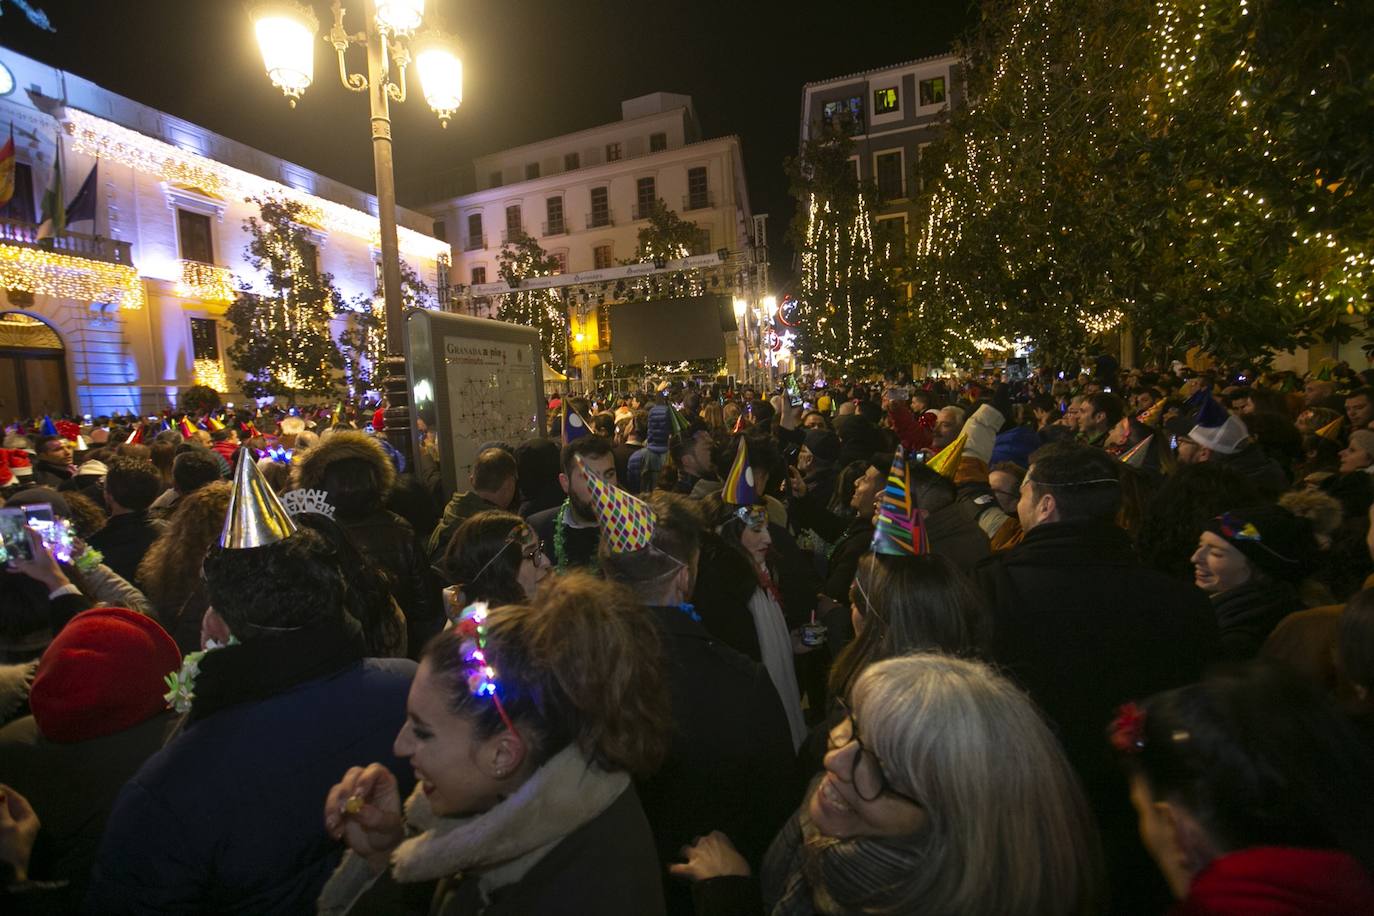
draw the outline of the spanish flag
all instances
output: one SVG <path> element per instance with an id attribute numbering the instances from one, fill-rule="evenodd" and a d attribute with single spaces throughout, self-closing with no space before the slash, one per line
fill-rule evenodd
<path id="1" fill-rule="evenodd" d="M 16 159 L 12 125 L 11 123 L 8 141 L 0 149 L 0 207 L 6 206 L 12 199 L 15 189 Z"/>

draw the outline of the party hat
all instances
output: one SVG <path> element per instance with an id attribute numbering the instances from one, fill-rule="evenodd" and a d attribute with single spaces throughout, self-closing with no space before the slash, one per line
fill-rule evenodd
<path id="1" fill-rule="evenodd" d="M 1138 469 L 1143 467 L 1146 459 L 1149 446 L 1153 439 L 1152 433 L 1118 457 L 1121 462 L 1130 467 Z"/>
<path id="2" fill-rule="evenodd" d="M 740 435 L 747 431 L 748 427 L 744 413 L 742 411 L 732 431 L 732 435 Z"/>
<path id="3" fill-rule="evenodd" d="M 1328 381 L 1332 380 L 1332 369 L 1331 364 L 1327 362 L 1323 362 L 1314 377 L 1318 381 Z"/>
<path id="4" fill-rule="evenodd" d="M 80 435 L 80 424 L 72 420 L 66 419 L 56 421 L 54 425 L 58 433 L 63 439 L 74 443 Z"/>
<path id="5" fill-rule="evenodd" d="M 196 431 L 195 425 L 191 423 L 188 417 L 183 416 L 178 424 L 178 428 L 184 439 L 190 439 Z"/>
<path id="6" fill-rule="evenodd" d="M 272 544 L 291 536 L 297 529 L 290 516 L 258 468 L 247 448 L 240 452 L 224 527 L 219 542 L 221 547 L 228 549 L 255 548 Z"/>
<path id="7" fill-rule="evenodd" d="M 744 436 L 739 436 L 737 452 L 724 485 L 722 496 L 725 503 L 734 505 L 749 506 L 759 502 L 754 486 L 754 476 L 748 461 L 747 447 Z"/>
<path id="8" fill-rule="evenodd" d="M 656 515 L 648 504 L 600 478 L 587 467 L 581 456 L 577 454 L 576 461 L 579 470 L 586 478 L 593 505 L 601 528 L 601 538 L 612 553 L 627 553 L 644 549 L 650 545 L 656 522 Z"/>
<path id="9" fill-rule="evenodd" d="M 566 445 L 589 434 L 590 430 L 585 419 L 564 400 L 562 404 L 562 444 Z"/>
<path id="10" fill-rule="evenodd" d="M 896 451 L 888 474 L 886 486 L 879 500 L 877 517 L 871 548 L 875 553 L 896 556 L 911 556 L 929 553 L 929 543 L 921 512 L 914 506 L 910 481 L 910 473 L 901 446 Z"/>
<path id="11" fill-rule="evenodd" d="M 668 404 L 671 429 L 671 434 L 680 436 L 690 425 L 687 419 L 670 400 Z"/>
<path id="12" fill-rule="evenodd" d="M 1195 425 L 1210 428 L 1216 428 L 1224 424 L 1230 415 L 1228 411 L 1210 395 L 1210 390 L 1206 390 L 1206 398 L 1202 401 L 1194 421 Z"/>
<path id="13" fill-rule="evenodd" d="M 342 400 L 336 404 L 331 417 L 331 426 L 339 426 L 344 424 L 345 412 L 345 406 Z"/>
<path id="14" fill-rule="evenodd" d="M 124 444 L 141 444 L 144 436 L 144 425 L 141 423 L 135 427 Z"/>
<path id="15" fill-rule="evenodd" d="M 1150 407 L 1145 410 L 1140 412 L 1137 416 L 1138 421 L 1148 426 L 1154 426 L 1158 424 L 1165 408 L 1165 400 L 1161 398 Z"/>
<path id="16" fill-rule="evenodd" d="M 968 438 L 966 431 L 961 431 L 958 436 L 940 451 L 929 459 L 926 465 L 948 479 L 954 479 Z"/>
<path id="17" fill-rule="evenodd" d="M 83 436 L 78 433 L 75 439 L 74 448 L 75 451 L 80 452 L 87 451 L 89 447 Z"/>
<path id="18" fill-rule="evenodd" d="M 45 415 L 42 422 L 40 431 L 43 436 L 58 436 L 59 433 L 53 421 L 49 415 Z"/>
<path id="19" fill-rule="evenodd" d="M 207 417 L 206 424 L 210 431 L 220 431 L 225 429 L 224 423 L 214 416 L 212 415 Z"/>
<path id="20" fill-rule="evenodd" d="M 1344 419 L 1338 417 L 1315 431 L 1315 435 L 1333 441 L 1339 441 L 1341 427 Z"/>

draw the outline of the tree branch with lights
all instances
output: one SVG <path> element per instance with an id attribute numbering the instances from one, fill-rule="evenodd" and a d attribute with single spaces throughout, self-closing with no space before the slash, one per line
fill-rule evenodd
<path id="1" fill-rule="evenodd" d="M 497 319 L 538 329 L 543 357 L 556 371 L 565 372 L 569 330 L 567 310 L 561 292 L 549 289 L 514 290 L 501 295 L 497 311 Z M 522 280 L 553 275 L 561 269 L 559 261 L 544 251 L 537 241 L 526 234 L 522 233 L 503 245 L 498 258 L 498 273 L 502 280 L 515 288 Z"/>

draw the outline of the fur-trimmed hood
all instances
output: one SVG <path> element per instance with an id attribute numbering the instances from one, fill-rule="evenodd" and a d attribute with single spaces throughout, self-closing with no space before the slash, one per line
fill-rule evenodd
<path id="1" fill-rule="evenodd" d="M 372 465 L 374 476 L 379 482 L 383 498 L 389 492 L 395 481 L 396 474 L 394 465 L 379 442 L 364 432 L 349 430 L 335 430 L 322 439 L 319 444 L 300 452 L 295 468 L 295 486 L 310 489 L 323 489 L 322 481 L 326 468 L 333 462 L 350 459 L 361 459 Z"/>

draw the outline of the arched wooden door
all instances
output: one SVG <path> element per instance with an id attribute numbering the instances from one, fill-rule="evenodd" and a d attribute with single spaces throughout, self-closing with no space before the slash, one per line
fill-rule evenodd
<path id="1" fill-rule="evenodd" d="M 44 322 L 21 312 L 2 312 L 0 316 L 0 416 L 7 423 L 17 418 L 39 417 L 45 414 L 56 416 L 71 413 L 70 391 L 65 361 L 65 348 L 59 335 Z"/>

